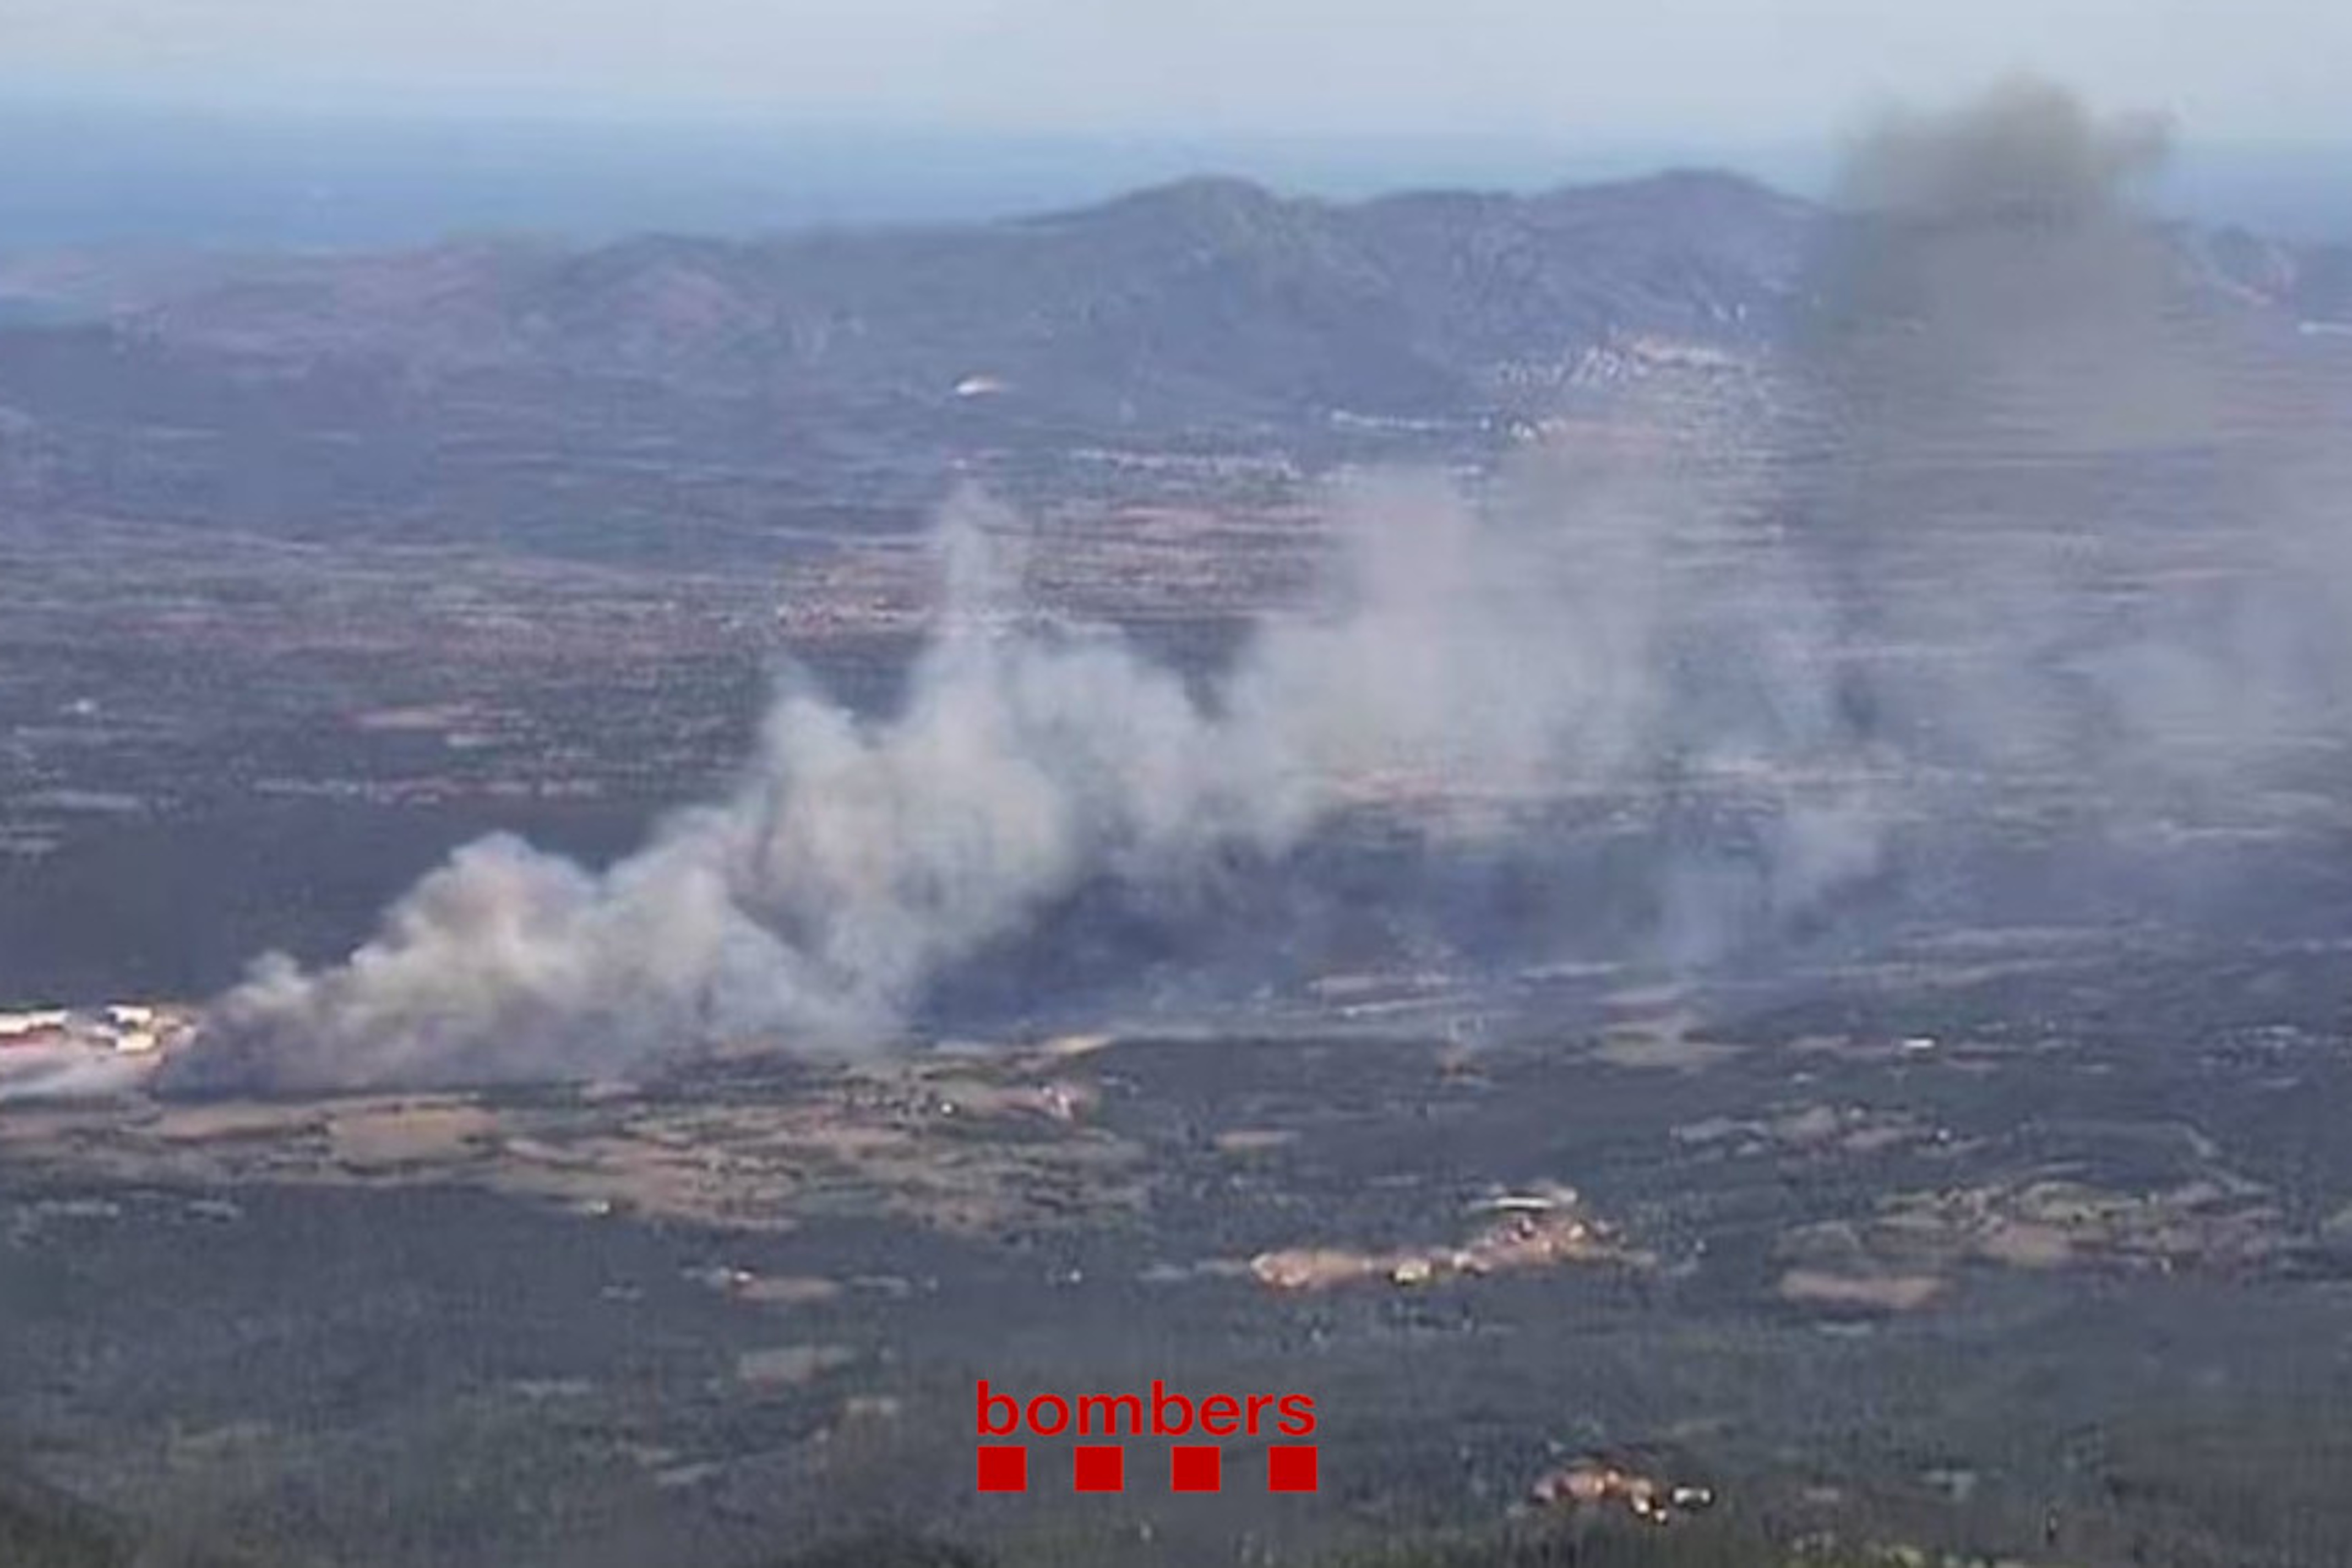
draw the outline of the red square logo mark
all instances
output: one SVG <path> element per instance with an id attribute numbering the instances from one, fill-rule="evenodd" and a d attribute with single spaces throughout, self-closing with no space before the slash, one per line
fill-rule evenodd
<path id="1" fill-rule="evenodd" d="M 1270 1492 L 1314 1492 L 1318 1490 L 1318 1446 L 1314 1445 L 1272 1446 L 1267 1450 L 1267 1486 Z"/>
<path id="2" fill-rule="evenodd" d="M 1119 1446 L 1076 1446 L 1073 1449 L 1074 1489 L 1079 1492 L 1121 1492 L 1124 1489 L 1124 1447 Z"/>
<path id="3" fill-rule="evenodd" d="M 977 1448 L 977 1489 L 982 1492 L 1024 1492 L 1027 1488 L 1027 1449 L 1025 1446 L 982 1446 Z"/>
<path id="4" fill-rule="evenodd" d="M 1173 1492 L 1219 1492 L 1222 1486 L 1221 1447 L 1213 1446 L 1173 1446 L 1171 1450 L 1171 1488 Z"/>

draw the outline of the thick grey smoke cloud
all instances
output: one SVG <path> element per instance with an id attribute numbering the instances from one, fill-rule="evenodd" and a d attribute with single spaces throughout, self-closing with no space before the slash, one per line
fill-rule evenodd
<path id="1" fill-rule="evenodd" d="M 2028 77 L 2005 79 L 1971 102 L 1935 114 L 1900 109 L 1885 113 L 1853 145 L 1840 180 L 1841 205 L 1853 210 L 1940 226 L 1976 222 L 2072 229 L 2088 221 L 2107 222 L 2123 212 L 2129 184 L 2155 172 L 2167 156 L 2170 128 L 2161 120 L 2144 116 L 2102 119 L 2066 89 L 2051 81 Z"/>
<path id="2" fill-rule="evenodd" d="M 1433 835 L 1490 820 L 1452 808 L 1472 796 L 1608 799 L 1648 822 L 1659 839 L 1650 868 L 1664 950 L 1691 959 L 1832 898 L 1879 867 L 1906 822 L 1989 810 L 2001 790 L 2092 791 L 2145 811 L 2259 778 L 2305 739 L 2344 668 L 2332 587 L 2347 580 L 2329 507 L 2287 501 L 2221 440 L 2238 341 L 2197 299 L 2178 251 L 2132 213 L 2128 191 L 2161 149 L 2150 126 L 2097 119 L 2056 89 L 2020 82 L 1947 115 L 1895 117 L 1859 142 L 1815 279 L 1817 310 L 1781 378 L 1783 414 L 1647 410 L 1684 437 L 1666 456 L 1601 463 L 1538 453 L 1476 499 L 1426 476 L 1362 483 L 1334 500 L 1335 566 L 1310 604 L 1267 620 L 1223 674 L 1191 684 L 1103 626 L 1034 625 L 992 545 L 1020 530 L 974 495 L 950 503 L 938 532 L 946 607 L 896 711 L 861 717 L 803 681 L 786 686 L 733 790 L 664 822 L 643 850 L 599 872 L 499 837 L 466 847 L 403 899 L 347 963 L 311 973 L 273 957 L 214 1007 L 205 1037 L 169 1069 L 175 1083 L 331 1087 L 625 1073 L 742 1036 L 803 1048 L 860 1049 L 892 1038 L 938 981 L 1094 885 L 1184 890 L 1236 854 L 1276 863 L 1360 799 L 1406 802 Z M 1680 841 L 1685 824 L 1732 817 L 1745 848 L 1731 861 Z"/>
<path id="3" fill-rule="evenodd" d="M 2021 78 L 1944 114 L 1892 113 L 1852 146 L 1839 186 L 1841 208 L 1860 219 L 1838 229 L 1824 280 L 1829 306 L 1822 344 L 1831 385 L 1870 422 L 1846 455 L 1866 462 L 1886 441 L 1979 454 L 1990 437 L 2047 452 L 2190 439 L 2212 419 L 2209 378 L 2179 310 L 2178 266 L 2162 236 L 2134 211 L 2132 194 L 2166 159 L 2166 127 L 2141 117 L 2102 119 L 2054 84 Z"/>
<path id="4" fill-rule="evenodd" d="M 1822 269 L 1827 298 L 1804 374 L 1830 427 L 1832 457 L 1806 481 L 1798 501 L 1822 546 L 1874 710 L 1912 728 L 1914 749 L 1967 768 L 2042 769 L 2096 785 L 2119 827 L 2195 795 L 2259 789 L 2294 750 L 2333 730 L 2348 661 L 2326 601 L 2343 582 L 2339 492 L 2312 483 L 2315 456 L 2339 441 L 2280 412 L 2291 359 L 2198 270 L 2195 255 L 2134 209 L 2134 190 L 2164 159 L 2166 128 L 2143 117 L 2099 118 L 2057 86 L 2024 79 L 1945 114 L 1889 116 L 1855 145 L 1842 188 L 1852 217 L 1835 229 Z"/>

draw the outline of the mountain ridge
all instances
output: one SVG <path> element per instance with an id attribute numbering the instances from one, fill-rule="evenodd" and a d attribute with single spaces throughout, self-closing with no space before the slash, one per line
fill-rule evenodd
<path id="1" fill-rule="evenodd" d="M 382 354 L 448 371 L 540 357 L 587 373 L 677 376 L 722 385 L 941 401 L 977 379 L 1075 416 L 1110 401 L 1178 419 L 1277 416 L 1311 405 L 1415 415 L 1443 412 L 1491 390 L 1497 363 L 1533 353 L 1569 363 L 1617 331 L 1741 333 L 1739 323 L 1782 301 L 1797 276 L 1810 206 L 1735 175 L 1679 172 L 1526 196 L 1417 191 L 1351 204 L 1284 195 L 1248 181 L 1215 175 L 1154 186 L 1093 205 L 979 225 L 804 233 L 751 241 L 653 234 L 579 250 L 455 244 L 395 256 L 300 261 L 135 305 L 121 318 L 131 329 L 177 344 L 266 355 Z"/>

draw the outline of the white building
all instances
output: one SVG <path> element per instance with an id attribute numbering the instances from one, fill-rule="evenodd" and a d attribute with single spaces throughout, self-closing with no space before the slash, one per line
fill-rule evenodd
<path id="1" fill-rule="evenodd" d="M 0 1013 L 0 1040 L 4 1040 L 64 1030 L 69 1022 L 68 1011 L 61 1009 L 45 1009 Z"/>

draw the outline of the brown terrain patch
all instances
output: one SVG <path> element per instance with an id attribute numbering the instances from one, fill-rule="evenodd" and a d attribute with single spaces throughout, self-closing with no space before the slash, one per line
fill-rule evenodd
<path id="1" fill-rule="evenodd" d="M 1267 1152 L 1292 1145 L 1298 1141 L 1297 1131 L 1282 1129 L 1241 1128 L 1219 1132 L 1213 1140 L 1213 1146 L 1222 1153 L 1239 1156 Z"/>
<path id="2" fill-rule="evenodd" d="M 1839 1273 L 1811 1268 L 1795 1268 L 1781 1275 L 1777 1292 L 1786 1301 L 1893 1312 L 1915 1311 L 1930 1304 L 1945 1289 L 1945 1280 L 1932 1274 L 1864 1275 Z"/>
<path id="3" fill-rule="evenodd" d="M 1250 1259 L 1249 1273 L 1268 1289 L 1285 1291 L 1318 1291 L 1381 1279 L 1398 1286 L 1421 1286 L 1457 1278 L 1577 1264 L 1609 1264 L 1634 1268 L 1654 1267 L 1654 1256 L 1625 1247 L 1611 1225 L 1586 1213 L 1570 1190 L 1559 1188 L 1561 1197 L 1516 1201 L 1465 1243 L 1456 1247 L 1414 1247 L 1374 1251 L 1327 1246 L 1275 1250 Z"/>
<path id="4" fill-rule="evenodd" d="M 1922 1282 L 1946 1281 L 1970 1263 L 2032 1270 L 2088 1267 L 2170 1273 L 2189 1270 L 2229 1272 L 2260 1268 L 2276 1254 L 2284 1233 L 2284 1217 L 2261 1185 L 2218 1170 L 2151 1191 L 2121 1193 L 2048 1172 L 2029 1171 L 1974 1185 L 1891 1194 L 1866 1217 L 1807 1225 L 1783 1235 L 1776 1252 L 1789 1267 L 1778 1288 L 1783 1300 L 1909 1311 L 1936 1297 Z"/>
<path id="5" fill-rule="evenodd" d="M 443 1102 L 381 1107 L 332 1116 L 327 1125 L 331 1156 L 338 1163 L 361 1172 L 416 1164 L 446 1164 L 486 1152 L 498 1125 L 496 1117 L 476 1105 Z"/>
<path id="6" fill-rule="evenodd" d="M 1654 1017 L 1611 1025 L 1591 1053 L 1595 1059 L 1613 1067 L 1642 1070 L 1701 1071 L 1737 1058 L 1745 1047 L 1724 1042 L 1703 1040 L 1693 1037 L 1700 1023 L 1695 1014 L 1678 1009 Z"/>
<path id="7" fill-rule="evenodd" d="M 740 1382 L 764 1386 L 803 1386 L 826 1373 L 855 1363 L 859 1353 L 851 1347 L 835 1344 L 793 1344 L 742 1352 L 737 1359 L 736 1371 Z"/>
<path id="8" fill-rule="evenodd" d="M 804 1215 L 894 1216 L 953 1233 L 982 1233 L 1011 1225 L 1062 1225 L 1139 1205 L 1139 1148 L 1089 1123 L 1099 1092 L 1059 1058 L 1050 1077 L 1036 1072 L 1041 1058 L 1009 1054 L 983 1058 L 927 1058 L 795 1070 L 783 1078 L 645 1099 L 615 1086 L 536 1101 L 491 1100 L 466 1093 L 357 1097 L 310 1103 L 138 1104 L 100 1114 L 46 1112 L 0 1117 L 0 1146 L 12 1160 L 84 1176 L 211 1188 L 249 1184 L 475 1186 L 548 1202 L 584 1215 L 631 1213 L 746 1231 L 787 1231 Z"/>

